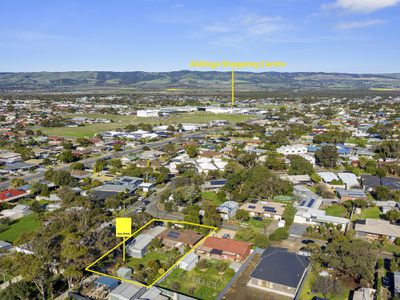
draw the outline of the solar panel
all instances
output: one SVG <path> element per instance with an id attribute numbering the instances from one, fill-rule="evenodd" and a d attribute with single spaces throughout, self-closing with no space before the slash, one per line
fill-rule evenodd
<path id="1" fill-rule="evenodd" d="M 313 203 L 314 205 L 315 199 L 311 199 L 307 206 L 308 208 L 312 207 Z"/>
<path id="2" fill-rule="evenodd" d="M 264 206 L 264 208 L 263 206 L 264 211 L 269 212 L 276 212 L 275 208 L 273 207 Z"/>
<path id="3" fill-rule="evenodd" d="M 253 205 L 249 205 L 248 208 L 251 209 L 255 209 L 257 207 Z"/>
<path id="4" fill-rule="evenodd" d="M 177 239 L 179 237 L 180 233 L 175 231 L 170 231 L 167 235 L 167 237 L 174 239 Z"/>
<path id="5" fill-rule="evenodd" d="M 303 200 L 300 204 L 300 206 L 304 206 L 306 202 L 306 200 Z"/>

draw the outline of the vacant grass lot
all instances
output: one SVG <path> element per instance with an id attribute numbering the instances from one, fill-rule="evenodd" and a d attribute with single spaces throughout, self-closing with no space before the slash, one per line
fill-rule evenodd
<path id="1" fill-rule="evenodd" d="M 208 300 L 212 300 L 216 299 L 218 294 L 222 290 L 232 277 L 234 275 L 234 271 L 229 268 L 222 272 L 218 272 L 215 267 L 219 260 L 210 260 L 211 266 L 205 270 L 199 270 L 197 267 L 188 272 L 178 268 L 175 268 L 160 285 L 160 286 L 168 288 L 172 290 L 176 290 L 185 294 L 193 296 L 200 299 Z"/>
<path id="2" fill-rule="evenodd" d="M 113 123 L 97 124 L 90 124 L 78 127 L 57 127 L 53 128 L 45 127 L 35 127 L 34 130 L 41 130 L 48 135 L 54 135 L 66 137 L 91 137 L 102 131 L 109 130 L 114 130 L 118 128 L 123 128 L 130 124 L 149 123 L 155 125 L 163 124 L 164 125 L 184 123 L 207 123 L 214 120 L 225 120 L 234 123 L 245 121 L 254 117 L 254 115 L 222 114 L 215 114 L 204 112 L 198 112 L 194 113 L 190 113 L 179 115 L 175 115 L 164 117 L 149 117 L 149 118 L 133 116 L 127 116 L 108 114 L 85 114 L 67 115 L 67 117 L 78 117 L 101 118 L 109 119 L 113 120 Z"/>
<path id="3" fill-rule="evenodd" d="M 34 213 L 27 216 L 21 218 L 13 222 L 8 229 L 0 233 L 0 240 L 11 242 L 13 242 L 20 236 L 24 233 L 29 232 L 31 232 L 37 230 L 40 226 L 40 222 L 36 214 L 35 215 Z"/>

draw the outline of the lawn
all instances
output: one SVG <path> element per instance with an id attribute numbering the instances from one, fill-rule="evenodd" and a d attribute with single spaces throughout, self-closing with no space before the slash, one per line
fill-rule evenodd
<path id="1" fill-rule="evenodd" d="M 207 300 L 212 300 L 216 299 L 219 293 L 227 284 L 234 274 L 232 269 L 228 268 L 222 273 L 218 272 L 215 267 L 219 260 L 208 260 L 212 265 L 205 270 L 201 270 L 196 267 L 192 270 L 188 272 L 178 268 L 174 269 L 167 277 L 165 281 L 161 282 L 160 286 L 168 288 L 172 290 L 176 290 L 187 295 L 191 295 L 197 298 Z"/>
<path id="2" fill-rule="evenodd" d="M 264 226 L 268 226 L 272 223 L 272 219 L 265 219 L 261 221 L 255 220 L 254 218 L 250 217 L 249 221 L 245 222 L 244 223 L 251 227 L 258 229 L 263 229 L 266 227 Z"/>
<path id="3" fill-rule="evenodd" d="M 340 217 L 346 217 L 347 215 L 347 211 L 345 207 L 341 205 L 332 205 L 334 206 L 330 206 L 325 209 L 327 215 L 331 216 Z"/>
<path id="4" fill-rule="evenodd" d="M 376 207 L 371 207 L 363 209 L 360 215 L 353 215 L 353 219 L 363 219 L 370 218 L 379 219 L 381 214 L 379 207 L 374 206 Z"/>
<path id="5" fill-rule="evenodd" d="M 202 199 L 211 201 L 214 205 L 218 206 L 224 202 L 224 201 L 219 200 L 218 197 L 217 193 L 212 191 L 204 191 L 206 192 L 202 192 Z"/>
<path id="6" fill-rule="evenodd" d="M 76 127 L 34 127 L 34 130 L 41 130 L 48 135 L 52 135 L 75 138 L 82 137 L 92 137 L 96 134 L 106 130 L 114 130 L 118 128 L 123 128 L 130 124 L 147 123 L 155 125 L 166 124 L 164 125 L 184 123 L 207 123 L 214 120 L 225 120 L 233 123 L 245 121 L 254 117 L 254 115 L 224 114 L 215 114 L 204 112 L 198 112 L 194 113 L 189 113 L 164 117 L 148 117 L 126 116 L 110 114 L 85 114 L 67 115 L 67 117 L 78 117 L 101 118 L 110 119 L 114 121 L 113 123 L 106 123 L 92 124 Z"/>
<path id="7" fill-rule="evenodd" d="M 11 242 L 13 242 L 20 236 L 24 233 L 33 231 L 37 230 L 40 226 L 40 222 L 36 214 L 35 215 L 34 213 L 27 216 L 20 218 L 20 219 L 13 222 L 8 229 L 0 233 L 0 240 Z"/>
<path id="8" fill-rule="evenodd" d="M 131 267 L 135 269 L 139 264 L 147 265 L 149 261 L 153 260 L 157 260 L 161 262 L 164 262 L 173 257 L 176 262 L 179 258 L 175 256 L 176 252 L 170 251 L 153 251 L 149 253 L 148 253 L 142 258 L 135 258 L 131 257 L 127 258 L 127 266 Z"/>

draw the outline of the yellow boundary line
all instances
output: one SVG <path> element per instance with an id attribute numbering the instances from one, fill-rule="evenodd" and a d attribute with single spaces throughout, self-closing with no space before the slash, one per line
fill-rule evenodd
<path id="1" fill-rule="evenodd" d="M 234 68 L 232 68 L 232 77 L 231 81 L 232 86 L 231 99 L 232 97 L 231 101 L 233 107 L 234 105 L 235 93 L 234 88 L 235 84 L 234 86 Z"/>
<path id="2" fill-rule="evenodd" d="M 86 271 L 91 272 L 98 275 L 104 276 L 126 282 L 135 284 L 144 287 L 149 288 L 155 284 L 161 279 L 169 273 L 172 269 L 176 267 L 178 263 L 182 261 L 185 257 L 191 253 L 207 238 L 218 229 L 217 227 L 205 225 L 189 222 L 176 220 L 160 219 L 152 219 L 133 233 L 132 235 L 126 238 L 104 254 L 99 258 L 90 264 L 85 268 Z M 133 236 L 141 231 L 146 227 L 154 222 L 167 222 L 183 224 L 212 229 L 208 234 L 204 237 L 192 248 L 180 258 L 168 269 L 160 276 L 150 284 L 147 285 L 137 281 L 110 275 L 105 273 L 100 272 L 90 269 L 90 268 L 105 257 L 123 244 L 129 239 Z"/>

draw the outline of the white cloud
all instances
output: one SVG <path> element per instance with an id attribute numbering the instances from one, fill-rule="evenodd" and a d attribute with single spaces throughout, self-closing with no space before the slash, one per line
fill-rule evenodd
<path id="1" fill-rule="evenodd" d="M 363 28 L 372 26 L 384 24 L 385 22 L 384 20 L 378 19 L 373 19 L 369 20 L 360 21 L 346 22 L 342 22 L 337 24 L 336 29 L 342 30 L 355 29 Z"/>
<path id="2" fill-rule="evenodd" d="M 324 5 L 323 8 L 329 8 L 327 9 L 337 8 L 347 10 L 353 12 L 366 13 L 370 13 L 380 9 L 397 5 L 400 1 L 400 0 L 336 0 L 335 2 L 329 3 Z"/>
<path id="3" fill-rule="evenodd" d="M 233 42 L 246 41 L 253 39 L 271 37 L 272 34 L 280 31 L 286 27 L 281 17 L 272 17 L 255 14 L 251 14 L 231 19 L 225 22 L 216 22 L 211 24 L 203 25 L 200 30 L 205 34 L 216 35 L 216 40 L 224 44 L 228 43 L 229 41 Z"/>

